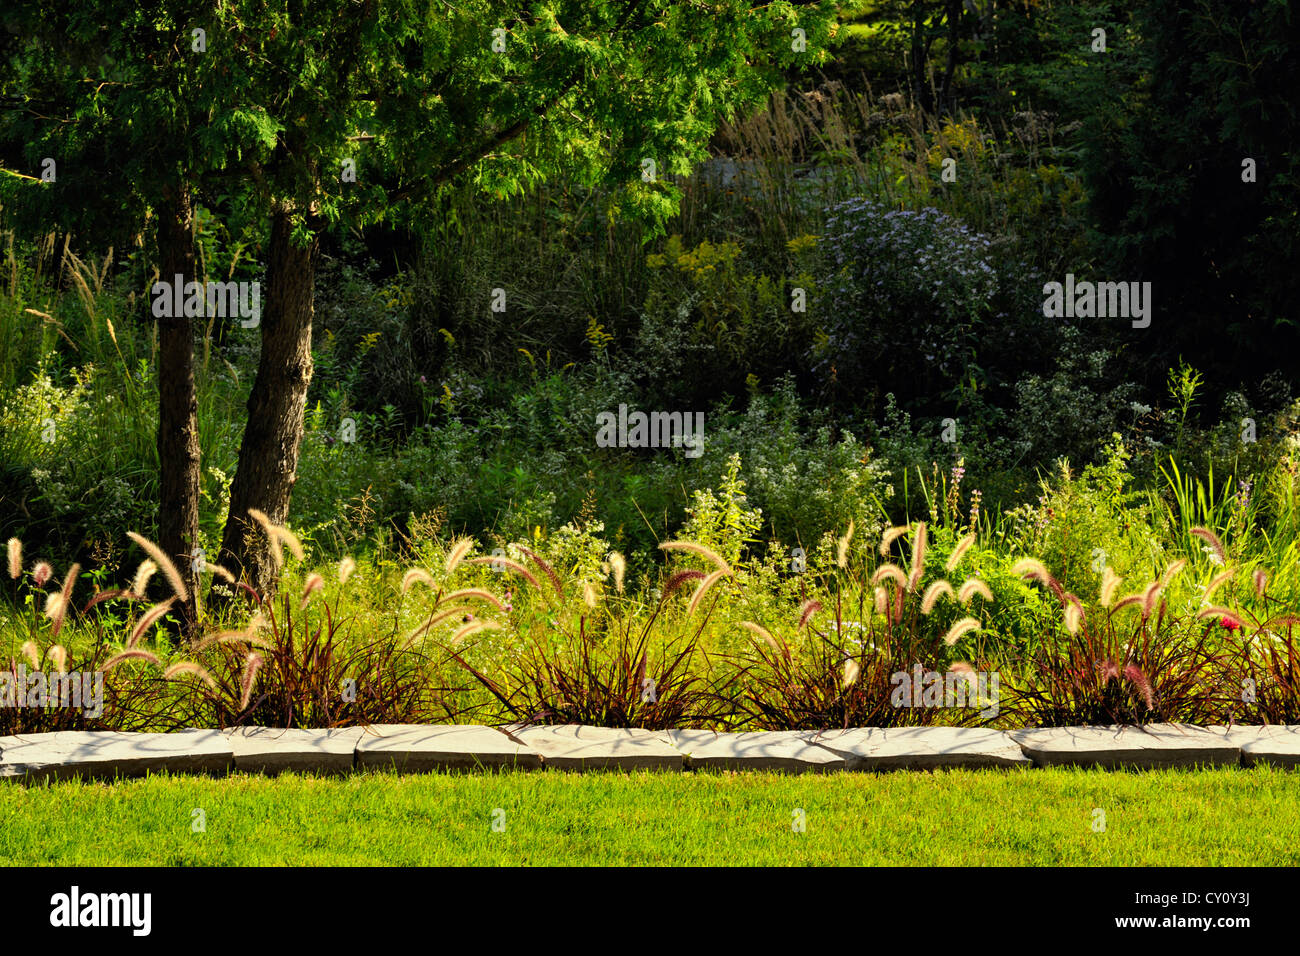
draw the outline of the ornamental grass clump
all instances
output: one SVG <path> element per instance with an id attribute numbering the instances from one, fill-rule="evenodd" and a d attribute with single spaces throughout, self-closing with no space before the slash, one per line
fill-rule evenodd
<path id="1" fill-rule="evenodd" d="M 1110 569 L 1103 573 L 1097 603 L 1089 608 L 1077 595 L 1066 591 L 1039 561 L 1022 558 L 1012 570 L 1051 593 L 1062 613 L 1058 629 L 1036 645 L 1011 684 L 1007 707 L 1018 723 L 1031 726 L 1064 726 L 1182 722 L 1204 724 L 1222 723 L 1232 707 L 1222 679 L 1230 670 L 1230 658 L 1205 623 L 1206 615 L 1171 611 L 1164 593 L 1186 562 L 1171 563 L 1160 576 L 1123 598 L 1114 598 L 1122 580 Z"/>
<path id="2" fill-rule="evenodd" d="M 969 613 L 976 601 L 992 601 L 990 588 L 978 578 L 969 578 L 957 587 L 943 577 L 924 584 L 930 535 L 925 523 L 887 529 L 882 536 L 879 554 L 888 559 L 895 544 L 911 536 L 910 558 L 905 565 L 886 560 L 872 569 L 849 554 L 853 527 L 837 542 L 835 569 L 821 585 L 826 601 L 810 598 L 803 603 L 791 629 L 749 621 L 741 624 L 754 639 L 740 677 L 742 691 L 739 703 L 748 723 L 763 729 L 814 729 L 975 723 L 996 715 L 996 702 L 965 695 L 934 706 L 917 706 L 908 689 L 918 673 L 932 680 L 965 685 L 978 668 L 962 658 L 974 655 L 959 649 L 982 624 Z M 955 571 L 974 540 L 972 535 L 958 544 L 948 559 L 945 572 Z"/>

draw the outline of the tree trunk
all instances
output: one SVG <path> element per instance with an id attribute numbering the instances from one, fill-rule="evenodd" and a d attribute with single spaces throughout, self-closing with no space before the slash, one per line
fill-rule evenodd
<path id="1" fill-rule="evenodd" d="M 240 448 L 238 467 L 231 488 L 231 502 L 218 562 L 264 596 L 274 583 L 275 569 L 267 537 L 248 513 L 250 508 L 263 510 L 273 524 L 284 524 L 288 514 L 304 426 L 305 403 L 313 369 L 311 347 L 315 271 L 319 248 L 319 234 L 313 230 L 311 243 L 304 248 L 291 242 L 291 206 L 278 203 L 273 210 L 267 273 L 267 287 L 261 322 L 261 351 L 257 373 L 247 405 L 248 417 Z"/>
<path id="2" fill-rule="evenodd" d="M 928 114 L 933 110 L 927 78 L 927 45 L 925 39 L 925 25 L 927 17 L 926 0 L 912 0 L 912 25 L 909 61 L 913 101 L 922 111 Z"/>
<path id="3" fill-rule="evenodd" d="M 958 64 L 960 52 L 960 32 L 963 0 L 945 0 L 945 17 L 948 28 L 948 47 L 946 57 L 946 65 L 942 83 L 939 107 L 944 114 L 951 113 L 955 107 L 955 96 L 953 88 L 956 68 Z"/>
<path id="4" fill-rule="evenodd" d="M 189 591 L 186 600 L 175 603 L 185 633 L 192 633 L 197 623 L 197 598 L 198 574 L 193 570 L 198 537 L 200 468 L 192 320 L 183 315 L 158 318 L 159 354 L 159 418 L 157 440 L 159 459 L 159 481 L 158 546 L 173 560 Z M 179 275 L 184 283 L 194 278 L 193 211 L 191 195 L 185 188 L 167 190 L 162 205 L 158 227 L 161 280 L 172 284 Z"/>

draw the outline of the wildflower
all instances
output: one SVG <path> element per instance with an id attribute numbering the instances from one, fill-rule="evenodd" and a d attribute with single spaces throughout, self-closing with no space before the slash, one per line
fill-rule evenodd
<path id="1" fill-rule="evenodd" d="M 1220 625 L 1231 632 L 1241 627 L 1241 623 L 1228 616 L 1223 616 L 1220 620 Z"/>

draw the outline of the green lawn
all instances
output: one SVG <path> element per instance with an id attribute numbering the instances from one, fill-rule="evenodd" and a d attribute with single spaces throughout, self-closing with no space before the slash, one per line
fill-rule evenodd
<path id="1" fill-rule="evenodd" d="M 9 782 L 0 784 L 0 864 L 315 865 L 504 865 L 589 864 L 788 865 L 810 864 L 977 865 L 1294 865 L 1300 862 L 1300 792 L 1295 775 L 1269 769 L 1133 773 L 1056 770 L 812 775 L 681 773 L 632 774 L 499 773 L 401 776 L 367 773 L 341 778 L 234 776 L 222 779 L 163 776 L 111 785 L 75 782 L 29 788 Z M 794 832 L 795 808 L 804 810 L 805 832 Z M 503 830 L 491 828 L 495 808 L 504 810 Z M 1105 832 L 1094 832 L 1097 808 L 1105 812 Z M 205 830 L 197 833 L 198 809 L 203 811 Z"/>

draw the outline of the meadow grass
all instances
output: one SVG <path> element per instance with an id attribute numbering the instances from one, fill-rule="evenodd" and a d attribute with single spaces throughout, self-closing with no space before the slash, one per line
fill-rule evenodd
<path id="1" fill-rule="evenodd" d="M 740 773 L 515 772 L 411 775 L 365 772 L 342 778 L 289 775 L 273 778 L 237 774 L 223 779 L 159 776 L 110 784 L 73 781 L 37 786 L 0 782 L 0 865 L 702 865 L 1213 866 L 1294 865 L 1300 862 L 1300 788 L 1288 772 L 1265 768 L 1143 772 L 1106 772 L 1054 768 L 1028 771 L 945 771 L 926 773 L 799 775 Z M 205 830 L 193 833 L 194 809 L 203 809 Z M 796 808 L 804 810 L 805 832 L 793 830 Z M 504 810 L 502 831 L 492 829 L 493 810 Z M 1096 809 L 1105 812 L 1105 832 L 1095 832 Z"/>

